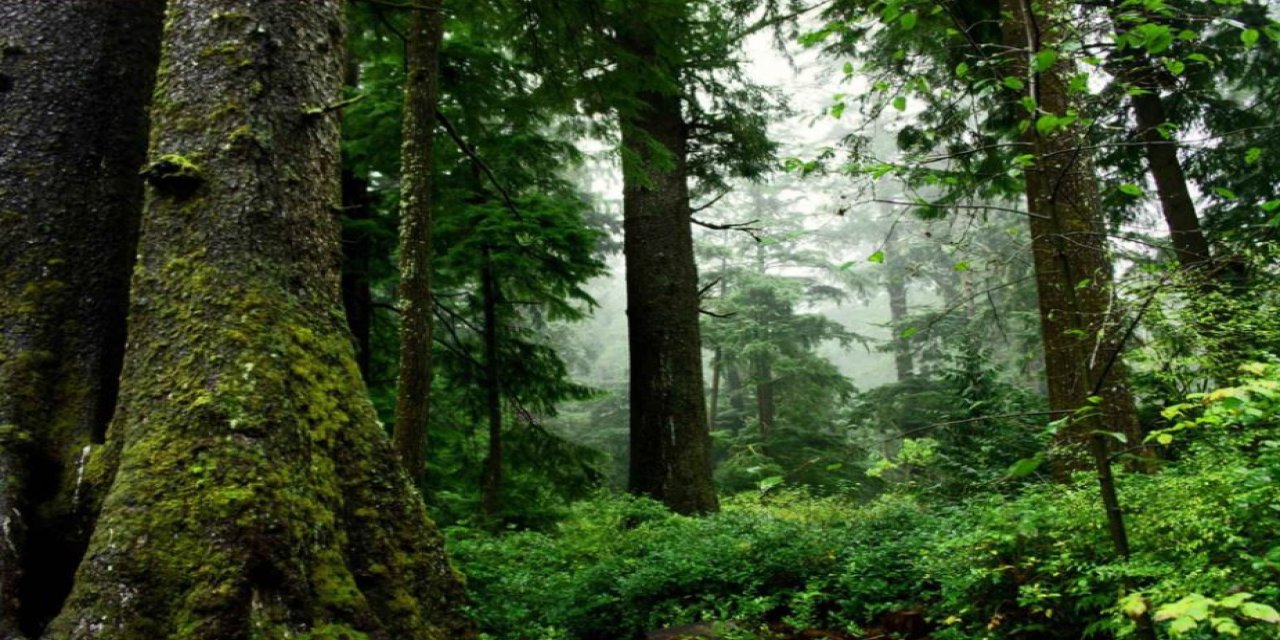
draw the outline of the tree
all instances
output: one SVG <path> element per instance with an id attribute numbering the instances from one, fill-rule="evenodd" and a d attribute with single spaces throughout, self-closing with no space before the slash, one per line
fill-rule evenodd
<path id="1" fill-rule="evenodd" d="M 394 441 L 401 460 L 411 477 L 420 482 L 424 473 L 429 420 L 432 371 L 432 230 L 434 147 L 437 105 L 439 98 L 439 53 L 443 36 L 443 6 L 438 0 L 412 10 L 405 46 L 406 75 L 405 80 L 401 183 L 400 260 L 401 342 Z"/>
<path id="2" fill-rule="evenodd" d="M 98 493 L 110 478 L 110 465 L 104 465 L 105 477 L 89 479 L 85 474 L 87 458 L 101 456 L 104 431 L 114 408 L 123 352 L 129 276 L 134 256 L 143 184 L 137 172 L 146 155 L 146 108 L 158 58 L 163 5 L 162 1 L 82 0 L 53 3 L 25 0 L 0 5 L 0 265 L 0 465 L 0 638 L 37 637 L 65 597 L 93 524 Z"/>
<path id="3" fill-rule="evenodd" d="M 1125 334 L 1113 287 L 1113 270 L 1090 152 L 1086 148 L 1067 80 L 1072 71 L 1070 58 L 1058 56 L 1063 42 L 1063 17 L 1052 13 L 1057 6 L 1038 16 L 1018 0 L 1002 1 L 1002 35 L 1013 53 L 1004 61 L 1013 78 L 1025 78 L 1013 92 L 1029 110 L 1029 123 L 1023 135 L 1033 157 L 1024 177 L 1046 365 L 1050 408 L 1064 417 L 1095 404 L 1101 412 L 1097 426 L 1089 427 L 1094 421 L 1075 422 L 1060 431 L 1059 441 L 1069 445 L 1095 440 L 1089 433 L 1097 428 L 1122 433 L 1130 442 L 1141 442 L 1142 435 L 1121 355 Z M 1087 464 L 1067 449 L 1057 462 L 1060 471 L 1081 467 Z"/>
<path id="4" fill-rule="evenodd" d="M 87 461 L 85 475 L 94 478 L 119 463 L 70 595 L 47 635 L 58 638 L 122 638 L 349 637 L 439 639 L 471 635 L 460 613 L 461 585 L 444 557 L 442 542 L 376 421 L 358 370 L 340 306 L 336 209 L 339 205 L 337 108 L 342 76 L 342 4 L 336 0 L 310 2 L 177 0 L 169 3 L 153 118 L 147 197 L 129 315 L 129 334 L 118 406 L 104 446 Z"/>
<path id="5" fill-rule="evenodd" d="M 659 54 L 661 39 L 678 32 L 685 15 L 674 3 L 648 2 L 635 7 L 635 14 L 619 25 L 625 63 L 619 72 L 651 76 L 653 89 L 639 91 L 634 97 L 640 105 L 634 112 L 620 114 L 624 168 L 624 253 L 627 265 L 628 320 L 631 361 L 631 433 L 629 486 L 634 492 L 659 498 L 680 513 L 697 513 L 718 509 L 711 474 L 711 444 L 704 405 L 697 272 L 693 251 L 688 165 L 688 126 L 682 114 L 680 69 L 672 60 Z"/>

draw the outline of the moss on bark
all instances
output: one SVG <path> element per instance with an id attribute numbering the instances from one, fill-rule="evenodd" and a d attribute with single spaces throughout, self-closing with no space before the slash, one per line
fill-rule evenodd
<path id="1" fill-rule="evenodd" d="M 120 462 L 67 606 L 50 627 L 49 637 L 110 639 L 349 638 L 431 640 L 468 637 L 470 627 L 459 613 L 461 582 L 445 558 L 442 542 L 379 427 L 354 359 L 338 296 L 338 231 L 332 211 L 338 199 L 337 114 L 307 115 L 303 105 L 333 103 L 341 84 L 342 4 L 336 0 L 299 3 L 282 0 L 170 1 L 154 116 L 151 168 L 168 164 L 199 178 L 180 190 L 152 178 L 132 288 L 129 335 L 119 407 L 109 430 L 107 451 Z M 254 144 L 233 144 L 236 132 L 255 131 Z M 210 48 L 241 51 L 243 55 L 199 56 Z"/>

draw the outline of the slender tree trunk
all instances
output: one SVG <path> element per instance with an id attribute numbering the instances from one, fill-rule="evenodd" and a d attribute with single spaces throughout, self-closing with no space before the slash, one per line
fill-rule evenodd
<path id="1" fill-rule="evenodd" d="M 1064 416 L 1089 405 L 1095 386 L 1101 399 L 1098 427 L 1091 427 L 1083 421 L 1059 431 L 1055 468 L 1061 473 L 1090 466 L 1087 454 L 1088 433 L 1095 428 L 1124 433 L 1130 442 L 1139 442 L 1142 436 L 1125 368 L 1119 356 L 1122 314 L 1113 291 L 1112 267 L 1092 164 L 1079 127 L 1069 126 L 1041 136 L 1032 125 L 1025 136 L 1036 156 L 1036 164 L 1026 173 L 1027 197 L 1043 339 L 1050 408 Z M 1002 0 L 1005 43 L 1016 50 L 1009 67 L 1027 79 L 1027 88 L 1044 114 L 1062 117 L 1071 109 L 1066 85 L 1067 63 L 1061 60 L 1039 74 L 1029 75 L 1028 55 L 1057 45 L 1055 28 L 1045 16 L 1032 16 L 1028 0 Z"/>
<path id="2" fill-rule="evenodd" d="M 768 359 L 763 357 L 756 362 L 756 397 L 759 434 L 763 440 L 767 440 L 770 436 L 776 421 L 776 405 L 774 393 L 774 385 L 772 369 Z"/>
<path id="3" fill-rule="evenodd" d="M 723 364 L 722 363 L 722 348 L 718 346 L 714 349 L 712 364 L 712 378 L 711 389 L 708 407 L 708 428 L 711 432 L 715 430 L 719 404 L 720 402 L 720 390 Z"/>
<path id="4" fill-rule="evenodd" d="M 373 245 L 368 229 L 362 228 L 360 223 L 368 223 L 373 219 L 367 181 L 348 170 L 342 172 L 342 194 L 344 225 L 342 232 L 342 249 L 343 255 L 342 286 L 343 306 L 356 350 L 356 360 L 363 379 L 368 383 L 370 379 L 373 308 L 370 275 Z"/>
<path id="5" fill-rule="evenodd" d="M 906 325 L 906 318 L 908 313 L 907 284 L 901 258 L 893 253 L 895 241 L 893 232 L 885 239 L 886 251 L 890 256 L 886 281 L 886 287 L 889 299 L 891 319 L 892 341 L 896 375 L 899 382 L 905 381 L 914 374 L 914 364 L 909 339 L 903 335 Z"/>
<path id="6" fill-rule="evenodd" d="M 1203 266 L 1211 259 L 1210 247 L 1201 229 L 1195 207 L 1178 154 L 1176 141 L 1166 140 L 1160 133 L 1160 127 L 1167 122 L 1163 103 L 1158 93 L 1158 87 L 1150 86 L 1149 93 L 1130 96 L 1148 164 L 1157 188 L 1162 210 L 1179 263 L 1187 270 Z"/>
<path id="7" fill-rule="evenodd" d="M 502 419 L 500 371 L 498 349 L 497 309 L 499 293 L 489 251 L 486 247 L 484 267 L 482 275 L 484 352 L 486 391 L 486 404 L 488 415 L 488 454 L 485 461 L 482 506 L 486 516 L 495 517 L 501 508 L 502 472 L 503 459 L 502 452 Z"/>
<path id="8" fill-rule="evenodd" d="M 1163 100 L 1160 96 L 1161 86 L 1151 60 L 1145 52 L 1137 49 L 1125 52 L 1110 64 L 1123 80 L 1141 91 L 1129 95 L 1138 129 L 1137 134 L 1144 144 L 1144 152 L 1154 182 L 1177 259 L 1184 270 L 1205 266 L 1211 258 L 1210 246 L 1201 229 L 1195 206 L 1178 153 L 1177 139 L 1166 139 L 1161 133 L 1161 127 L 1168 123 Z M 1113 27 L 1122 36 L 1125 30 L 1115 13 L 1120 9 L 1114 5 L 1110 11 Z"/>
<path id="9" fill-rule="evenodd" d="M 71 594 L 45 637 L 63 640 L 204 639 L 309 637 L 440 640 L 471 635 L 459 613 L 462 586 L 445 559 L 443 544 L 380 428 L 360 378 L 340 304 L 338 208 L 338 99 L 342 76 L 343 5 L 337 0 L 170 0 L 155 102 L 148 192 L 129 314 L 129 335 L 118 406 L 107 436 L 120 461 Z"/>
<path id="10" fill-rule="evenodd" d="M 718 509 L 712 478 L 711 442 L 707 425 L 702 371 L 697 274 L 693 250 L 687 169 L 688 134 L 679 95 L 642 90 L 636 97 L 640 108 L 622 115 L 621 129 L 624 152 L 624 254 L 626 259 L 631 382 L 630 490 L 654 497 L 680 513 L 704 513 Z M 656 26 L 640 15 L 621 38 L 637 65 L 662 69 Z M 636 73 L 653 75 L 653 68 L 641 68 Z M 679 79 L 673 69 L 669 79 Z"/>
<path id="11" fill-rule="evenodd" d="M 0 627 L 0 638 L 36 637 L 61 606 L 86 545 L 101 494 L 115 469 L 100 447 L 118 394 L 118 378 L 124 351 L 129 276 L 135 252 L 144 184 L 138 172 L 146 156 L 147 109 L 158 58 L 164 4 L 159 0 L 9 0 L 0 4 L 0 228 L 0 404 Z"/>
<path id="12" fill-rule="evenodd" d="M 729 405 L 734 414 L 732 422 L 735 433 L 742 429 L 747 410 L 744 395 L 744 387 L 741 372 L 736 363 L 731 360 L 723 364 L 725 371 L 725 378 L 728 395 Z"/>
<path id="13" fill-rule="evenodd" d="M 443 10 L 441 0 L 426 0 L 420 9 L 413 10 L 408 31 L 406 51 L 407 72 L 405 90 L 401 177 L 400 264 L 401 339 L 394 440 L 400 459 L 414 480 L 420 483 L 424 477 L 428 434 L 432 365 L 431 355 L 433 318 L 431 283 L 432 259 L 432 186 L 436 112 L 439 93 L 439 54 L 443 33 Z"/>

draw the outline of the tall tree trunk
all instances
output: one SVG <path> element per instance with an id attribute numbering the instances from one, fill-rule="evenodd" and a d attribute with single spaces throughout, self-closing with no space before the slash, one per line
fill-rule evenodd
<path id="1" fill-rule="evenodd" d="M 693 249 L 687 168 L 688 134 L 678 95 L 645 90 L 636 95 L 638 107 L 621 115 L 622 144 L 624 149 L 624 253 L 626 262 L 631 379 L 630 490 L 654 497 L 680 513 L 702 513 L 718 509 L 712 478 L 711 440 L 707 426 L 702 372 L 697 275 Z M 657 52 L 657 26 L 639 15 L 621 37 L 624 47 L 636 58 L 630 63 L 647 67 L 635 72 L 651 75 L 664 64 Z M 668 81 L 678 81 L 677 72 L 669 68 Z"/>
<path id="2" fill-rule="evenodd" d="M 499 293 L 489 249 L 486 247 L 484 267 L 482 275 L 484 352 L 486 391 L 486 404 L 488 416 L 488 453 L 485 462 L 482 505 L 485 515 L 492 517 L 500 512 L 502 481 L 502 423 L 501 386 L 498 347 L 497 309 Z"/>
<path id="3" fill-rule="evenodd" d="M 899 383 L 913 376 L 914 370 L 913 356 L 908 338 L 902 335 L 906 328 L 906 318 L 908 314 L 907 284 L 905 270 L 900 256 L 894 254 L 893 249 L 895 245 L 894 233 L 891 231 L 885 242 L 886 253 L 889 253 L 886 283 L 891 315 L 890 321 L 896 376 Z"/>
<path id="4" fill-rule="evenodd" d="M 362 227 L 373 219 L 367 181 L 348 170 L 342 172 L 342 198 L 343 208 L 342 251 L 343 255 L 342 286 L 343 306 L 356 350 L 356 361 L 365 382 L 369 383 L 371 363 L 373 306 L 370 275 L 371 262 L 373 254 L 373 243 L 369 229 Z"/>
<path id="5" fill-rule="evenodd" d="M 1110 65 L 1120 78 L 1141 91 L 1130 94 L 1130 102 L 1138 128 L 1137 134 L 1144 144 L 1144 152 L 1155 185 L 1176 257 L 1184 270 L 1205 266 L 1211 258 L 1210 245 L 1201 229 L 1194 202 L 1179 157 L 1177 140 L 1164 138 L 1160 128 L 1168 123 L 1157 71 L 1145 51 L 1134 49 L 1116 57 Z M 1113 3 L 1110 11 L 1113 28 L 1122 36 L 1126 30 L 1116 13 L 1120 11 L 1118 3 Z"/>
<path id="6" fill-rule="evenodd" d="M 734 414 L 732 421 L 733 428 L 736 433 L 742 429 L 747 411 L 744 395 L 744 386 L 741 371 L 735 362 L 731 360 L 724 363 L 727 392 L 730 407 Z"/>
<path id="7" fill-rule="evenodd" d="M 1121 356 L 1121 314 L 1114 296 L 1112 266 L 1090 154 L 1084 150 L 1083 134 L 1077 126 L 1064 127 L 1042 136 L 1033 124 L 1023 138 L 1030 144 L 1037 161 L 1026 174 L 1028 208 L 1043 339 L 1050 408 L 1060 412 L 1059 417 L 1089 406 L 1096 389 L 1101 399 L 1098 420 L 1080 421 L 1059 432 L 1055 466 L 1059 473 L 1090 467 L 1086 446 L 1091 431 L 1100 428 L 1125 434 L 1131 442 L 1139 442 L 1142 436 Z M 1009 68 L 1027 79 L 1027 87 L 1043 114 L 1063 118 L 1071 108 L 1066 84 L 1067 62 L 1060 60 L 1040 73 L 1029 75 L 1029 55 L 1056 47 L 1056 27 L 1050 18 L 1032 15 L 1028 0 L 1002 0 L 1004 42 L 1014 51 Z"/>
<path id="8" fill-rule="evenodd" d="M 774 394 L 774 383 L 772 370 L 769 360 L 762 356 L 756 363 L 756 392 L 757 414 L 759 434 L 763 440 L 767 440 L 770 436 L 776 421 L 776 404 Z"/>
<path id="9" fill-rule="evenodd" d="M 1058 434 L 1060 454 L 1053 460 L 1058 474 L 1091 466 L 1096 473 L 1111 539 L 1117 555 L 1126 559 L 1130 553 L 1127 532 L 1114 480 L 1108 431 L 1124 433 L 1130 442 L 1140 442 L 1141 434 L 1121 355 L 1123 335 L 1113 305 L 1112 268 L 1091 159 L 1079 126 L 1066 126 L 1041 135 L 1033 124 L 1024 138 L 1030 140 L 1036 163 L 1027 173 L 1027 195 L 1051 408 L 1065 417 L 1090 406 L 1093 395 L 1101 398 L 1096 411 L 1074 419 Z M 1063 118 L 1068 113 L 1070 101 L 1065 78 L 1072 71 L 1062 58 L 1036 74 L 1028 61 L 1043 50 L 1057 51 L 1061 44 L 1062 21 L 1065 10 L 1053 1 L 1001 0 L 1003 37 L 1013 56 L 1011 67 L 1027 77 L 1028 90 L 1042 114 Z M 1138 619 L 1138 636 L 1144 640 L 1156 640 L 1149 616 L 1143 615 Z"/>
<path id="10" fill-rule="evenodd" d="M 716 425 L 717 417 L 720 400 L 720 391 L 723 365 L 722 360 L 722 348 L 718 346 L 714 348 L 712 364 L 712 377 L 711 388 L 708 406 L 708 429 L 714 432 Z"/>
<path id="11" fill-rule="evenodd" d="M 1160 127 L 1167 123 L 1163 102 L 1154 83 L 1147 82 L 1150 92 L 1130 97 L 1150 171 L 1156 185 L 1161 207 L 1179 264 L 1186 270 L 1206 265 L 1211 258 L 1210 247 L 1201 229 L 1195 207 L 1178 154 L 1176 141 L 1166 140 L 1160 133 Z"/>
<path id="12" fill-rule="evenodd" d="M 112 465 L 98 460 L 106 426 L 114 410 L 124 349 L 129 276 L 134 258 L 144 185 L 138 171 L 145 159 L 147 132 L 146 110 L 158 61 L 163 0 L 9 0 L 0 4 L 0 227 L 0 405 L 0 638 L 37 637 L 65 598 L 88 539 L 99 496 L 114 471 Z M 94 474 L 85 473 L 90 454 L 95 458 Z"/>
<path id="13" fill-rule="evenodd" d="M 433 640 L 469 636 L 459 612 L 462 586 L 445 559 L 442 542 L 380 428 L 358 372 L 341 308 L 336 210 L 339 205 L 337 101 L 341 84 L 343 15 L 340 0 L 170 0 L 154 108 L 149 184 L 129 315 L 129 335 L 118 406 L 107 436 L 120 462 L 70 596 L 46 636 L 61 639 L 356 637 Z"/>
<path id="14" fill-rule="evenodd" d="M 424 478 L 428 434 L 432 365 L 431 359 L 433 314 L 431 285 L 432 199 L 433 156 L 437 102 L 439 94 L 439 53 L 443 32 L 443 10 L 441 0 L 427 0 L 420 9 L 413 9 L 407 36 L 402 159 L 401 167 L 400 274 L 399 290 L 401 303 L 400 352 L 394 442 L 402 463 L 417 483 Z"/>

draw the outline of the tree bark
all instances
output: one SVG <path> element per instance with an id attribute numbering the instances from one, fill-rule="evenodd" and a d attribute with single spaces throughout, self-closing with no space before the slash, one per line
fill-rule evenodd
<path id="1" fill-rule="evenodd" d="M 115 405 L 124 350 L 129 275 L 134 257 L 144 184 L 137 171 L 146 157 L 147 110 L 158 57 L 164 3 L 160 0 L 13 0 L 0 4 L 0 226 L 0 430 L 0 616 L 0 638 L 37 637 L 65 598 L 90 533 L 98 494 L 113 473 L 110 465 L 98 465 L 96 475 L 85 474 L 85 461 L 98 450 Z"/>
<path id="2" fill-rule="evenodd" d="M 407 72 L 405 90 L 401 178 L 400 263 L 401 339 L 394 441 L 402 463 L 416 482 L 420 483 L 425 474 L 432 372 L 431 356 L 433 317 L 431 282 L 432 260 L 431 256 L 433 195 L 432 188 L 436 112 L 439 93 L 439 54 L 443 33 L 443 10 L 441 0 L 428 0 L 423 7 L 412 11 L 406 46 Z"/>
<path id="3" fill-rule="evenodd" d="M 471 635 L 459 611 L 462 586 L 445 559 L 442 542 L 377 422 L 356 366 L 341 307 L 339 277 L 337 101 L 342 77 L 343 6 L 339 0 L 170 0 L 154 106 L 147 197 L 129 315 L 129 333 L 118 407 L 106 437 L 120 463 L 70 595 L 45 637 L 62 640 L 161 638 L 207 639 L 315 637 L 440 640 Z"/>
<path id="4" fill-rule="evenodd" d="M 687 168 L 688 134 L 679 95 L 648 90 L 635 95 L 637 106 L 620 114 L 624 156 L 624 255 L 626 260 L 631 384 L 630 491 L 653 497 L 680 513 L 703 513 L 718 509 L 712 478 L 711 440 L 707 426 L 702 369 L 697 273 L 693 249 Z M 668 81 L 678 82 L 678 73 L 658 55 L 658 24 L 649 24 L 642 7 L 634 22 L 623 29 L 620 39 L 640 74 L 653 74 L 655 69 L 666 71 Z"/>
<path id="5" fill-rule="evenodd" d="M 1090 154 L 1083 149 L 1084 139 L 1078 126 L 1061 127 L 1046 135 L 1039 134 L 1034 122 L 1024 136 L 1035 154 L 1035 163 L 1026 173 L 1028 206 L 1050 406 L 1060 418 L 1090 406 L 1094 388 L 1098 389 L 1100 417 L 1076 422 L 1058 432 L 1054 465 L 1059 474 L 1092 466 L 1087 455 L 1090 430 L 1103 429 L 1124 434 L 1132 442 L 1140 442 L 1142 435 L 1121 357 L 1121 315 L 1113 289 L 1112 265 Z M 1028 55 L 1057 46 L 1054 22 L 1044 15 L 1034 15 L 1027 0 L 1002 0 L 1004 42 L 1014 51 L 1008 69 L 1027 79 L 1027 88 L 1042 113 L 1057 117 L 1066 116 L 1071 107 L 1065 79 L 1068 64 L 1061 59 L 1040 73 L 1029 75 Z"/>

